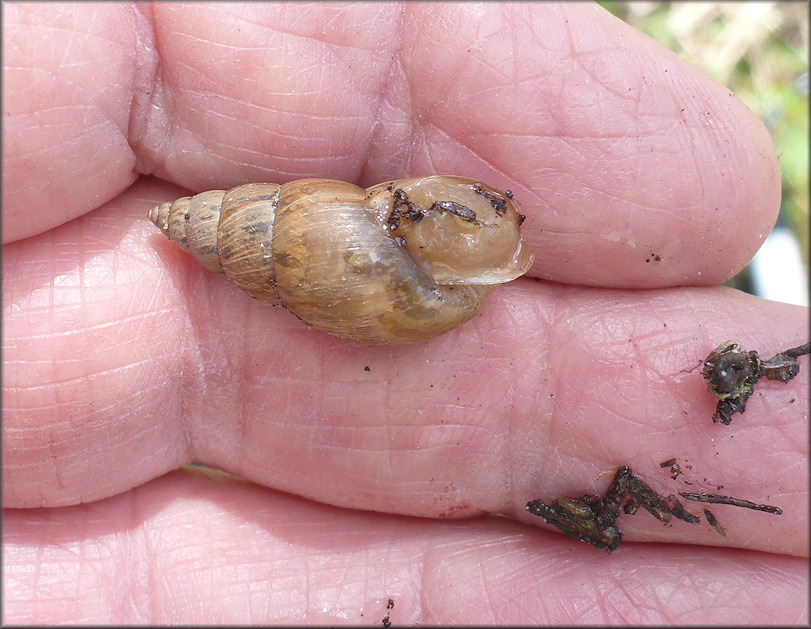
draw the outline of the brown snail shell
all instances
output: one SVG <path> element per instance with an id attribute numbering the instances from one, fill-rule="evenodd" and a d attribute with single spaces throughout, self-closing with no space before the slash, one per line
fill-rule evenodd
<path id="1" fill-rule="evenodd" d="M 381 183 L 366 190 L 345 182 L 323 179 L 302 179 L 283 184 L 248 184 L 227 190 L 208 191 L 151 208 L 149 218 L 173 241 L 212 271 L 225 274 L 245 291 L 262 300 L 283 305 L 308 325 L 344 338 L 368 344 L 403 344 L 425 340 L 461 325 L 475 315 L 485 297 L 498 285 L 523 275 L 531 266 L 535 255 L 522 239 L 519 228 L 524 219 L 510 192 L 504 193 L 475 180 L 452 176 L 434 176 Z"/>

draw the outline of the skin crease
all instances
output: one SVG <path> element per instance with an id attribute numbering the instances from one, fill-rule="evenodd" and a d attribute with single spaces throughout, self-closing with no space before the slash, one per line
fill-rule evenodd
<path id="1" fill-rule="evenodd" d="M 768 302 L 715 286 L 746 264 L 771 228 L 779 206 L 780 176 L 771 138 L 750 110 L 720 85 L 592 4 L 125 5 L 4 4 L 3 357 L 4 619 L 6 623 L 379 623 L 388 612 L 392 623 L 808 624 L 808 358 L 790 384 L 763 383 L 730 426 L 716 426 L 698 363 L 720 342 L 733 338 L 766 357 L 807 341 L 807 309 Z M 308 329 L 284 310 L 256 302 L 176 249 L 145 218 L 152 204 L 204 189 L 317 175 L 363 184 L 437 172 L 475 177 L 516 194 L 528 216 L 523 231 L 538 255 L 529 276 L 497 291 L 474 320 L 446 335 L 416 346 L 365 348 Z M 526 500 L 604 491 L 615 468 L 627 463 L 658 491 L 717 491 L 783 508 L 782 517 L 718 505 L 710 507 L 729 535 L 680 522 L 665 526 L 643 512 L 618 519 L 625 540 L 611 556 L 564 536 L 523 510 Z M 194 460 L 252 481 L 178 468 Z M 658 464 L 673 455 L 686 471 L 676 482 Z"/>

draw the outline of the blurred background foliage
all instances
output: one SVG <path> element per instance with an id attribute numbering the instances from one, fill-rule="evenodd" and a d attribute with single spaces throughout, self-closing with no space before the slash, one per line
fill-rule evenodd
<path id="1" fill-rule="evenodd" d="M 803 2 L 598 2 L 607 10 L 705 71 L 740 97 L 760 118 L 769 130 L 775 142 L 783 178 L 783 197 L 779 223 L 787 226 L 798 239 L 804 265 L 807 271 L 809 256 L 809 113 L 808 104 L 809 3 Z"/>

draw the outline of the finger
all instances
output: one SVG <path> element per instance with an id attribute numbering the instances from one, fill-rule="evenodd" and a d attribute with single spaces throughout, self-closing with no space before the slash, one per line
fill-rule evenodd
<path id="1" fill-rule="evenodd" d="M 143 89 L 144 58 L 139 50 L 139 32 L 144 31 L 136 11 L 126 4 L 99 6 L 64 3 L 48 6 L 26 3 L 4 4 L 3 43 L 4 88 L 3 93 L 3 243 L 35 235 L 94 209 L 127 188 L 137 177 L 136 156 L 129 144 L 130 110 L 134 91 Z"/>
<path id="2" fill-rule="evenodd" d="M 595 6 L 413 4 L 402 16 L 397 5 L 297 5 L 295 13 L 284 5 L 156 5 L 146 20 L 129 19 L 135 51 L 128 76 L 114 84 L 130 86 L 125 95 L 104 93 L 120 120 L 127 115 L 129 145 L 103 160 L 102 172 L 115 167 L 116 177 L 101 176 L 107 187 L 81 185 L 81 193 L 103 201 L 132 177 L 133 153 L 141 172 L 150 172 L 195 190 L 226 187 L 252 179 L 281 181 L 304 176 L 328 176 L 367 184 L 408 175 L 451 172 L 477 177 L 517 193 L 529 217 L 525 232 L 539 252 L 534 274 L 561 282 L 618 287 L 646 287 L 719 283 L 746 264 L 773 224 L 779 204 L 780 177 L 772 143 L 762 125 L 744 105 L 710 78 Z M 11 185 L 7 191 L 6 239 L 37 233 L 33 227 L 16 227 L 18 220 L 39 220 L 40 230 L 91 209 L 86 198 L 70 193 L 79 180 L 66 151 L 50 151 L 58 177 L 49 172 L 47 189 L 60 191 L 59 205 Z M 31 167 L 24 134 L 12 130 L 11 168 Z M 88 87 L 101 85 L 91 70 L 71 81 L 81 102 Z M 80 131 L 97 145 L 119 147 L 107 137 L 109 125 L 97 125 L 92 138 L 83 124 Z M 43 165 L 27 178 L 8 177 L 10 181 L 42 182 Z M 79 8 L 75 28 L 84 28 Z"/>
<path id="3" fill-rule="evenodd" d="M 406 42 L 417 36 L 425 44 L 413 47 L 403 66 L 413 84 L 413 109 L 427 114 L 418 130 L 420 143 L 411 167 L 441 170 L 461 163 L 517 193 L 529 217 L 524 229 L 538 254 L 533 274 L 553 281 L 596 286 L 641 288 L 680 285 L 715 285 L 729 278 L 750 260 L 774 223 L 779 207 L 781 179 L 772 140 L 751 111 L 725 87 L 594 4 L 578 3 L 487 6 L 471 12 L 465 4 L 432 4 L 408 26 Z"/>
<path id="4" fill-rule="evenodd" d="M 379 625 L 385 616 L 392 625 L 461 623 L 530 624 L 738 624 L 807 624 L 807 562 L 796 558 L 734 550 L 627 543 L 610 556 L 557 534 L 529 530 L 505 519 L 487 518 L 454 523 L 344 510 L 317 504 L 228 479 L 205 479 L 197 473 L 176 472 L 126 494 L 88 505 L 50 510 L 6 511 L 4 517 L 4 618 L 10 623 L 50 624 L 56 622 L 161 624 L 166 623 L 342 623 Z"/>
<path id="5" fill-rule="evenodd" d="M 684 289 L 633 294 L 522 281 L 499 290 L 472 321 L 452 333 L 412 347 L 363 347 L 308 329 L 286 311 L 246 298 L 230 283 L 199 268 L 137 218 L 148 204 L 146 187 L 135 186 L 116 209 L 103 210 L 45 236 L 8 246 L 4 256 L 4 490 L 8 506 L 55 506 L 89 501 L 123 491 L 194 459 L 266 485 L 338 505 L 433 517 L 459 517 L 497 511 L 542 524 L 523 510 L 527 500 L 603 491 L 609 480 L 600 476 L 628 464 L 666 494 L 675 487 L 657 464 L 673 456 L 692 464 L 695 475 L 682 479 L 754 501 L 777 503 L 790 518 L 745 512 L 724 523 L 730 535 L 725 539 L 707 528 L 684 525 L 664 531 L 653 518 L 634 518 L 629 539 L 672 539 L 736 545 L 790 553 L 807 553 L 807 486 L 807 366 L 789 384 L 768 383 L 758 390 L 730 428 L 712 424 L 714 403 L 696 366 L 719 343 L 732 337 L 767 356 L 800 343 L 806 333 L 807 310 L 758 300 L 726 289 Z"/>

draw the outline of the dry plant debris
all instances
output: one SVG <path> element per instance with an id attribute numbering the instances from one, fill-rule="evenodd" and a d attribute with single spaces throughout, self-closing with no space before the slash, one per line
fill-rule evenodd
<path id="1" fill-rule="evenodd" d="M 610 553 L 616 549 L 623 537 L 616 524 L 621 508 L 625 514 L 633 515 L 641 506 L 661 522 L 668 523 L 673 517 L 692 524 L 700 523 L 700 517 L 688 512 L 674 495 L 662 496 L 653 490 L 649 485 L 633 474 L 631 468 L 622 465 L 617 471 L 603 498 L 590 493 L 577 498 L 556 498 L 548 505 L 538 498 L 525 504 L 527 511 L 538 516 L 568 535 Z M 679 493 L 683 498 L 694 501 L 723 504 L 752 509 L 780 515 L 782 510 L 774 506 L 757 504 L 747 500 L 707 493 Z M 704 508 L 704 514 L 711 527 L 721 535 L 726 536 L 726 532 L 709 510 Z"/>
<path id="2" fill-rule="evenodd" d="M 798 374 L 800 367 L 797 357 L 811 353 L 811 343 L 786 350 L 765 361 L 761 361 L 756 351 L 743 351 L 740 344 L 735 341 L 725 341 L 708 355 L 703 364 L 702 375 L 707 381 L 709 392 L 719 400 L 712 422 L 730 425 L 734 413 L 744 413 L 747 401 L 761 377 L 771 380 L 786 383 Z"/>

